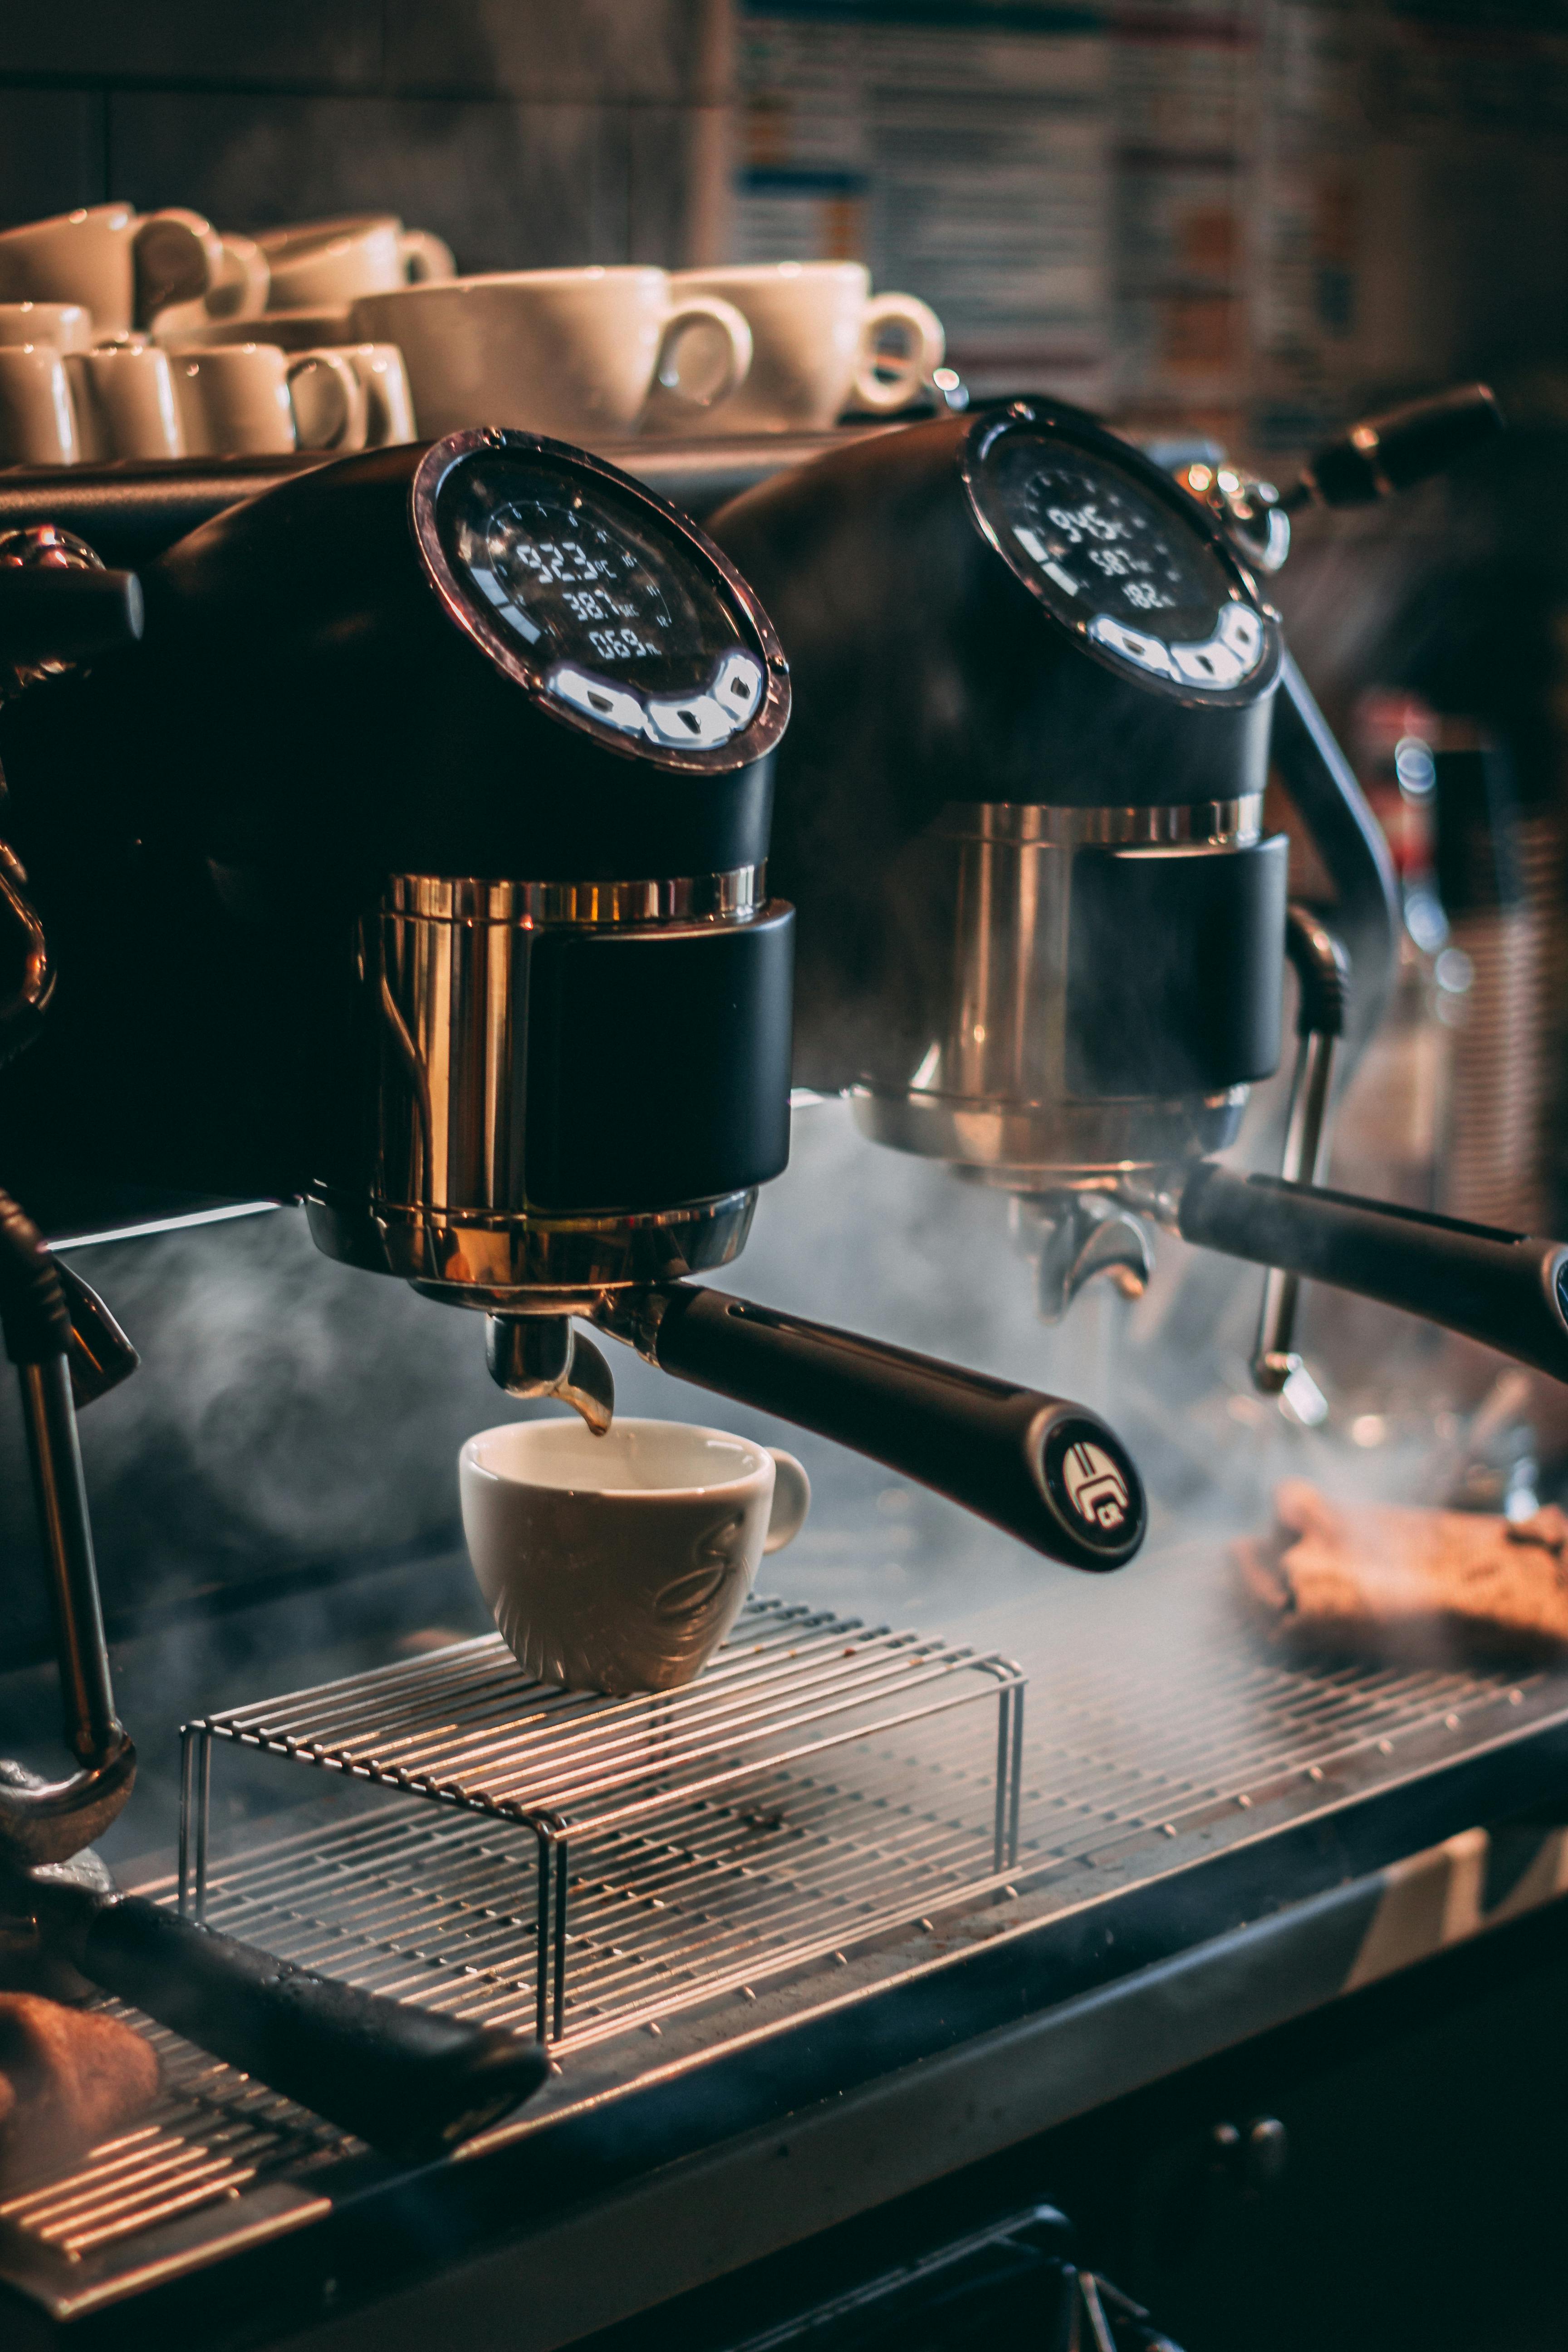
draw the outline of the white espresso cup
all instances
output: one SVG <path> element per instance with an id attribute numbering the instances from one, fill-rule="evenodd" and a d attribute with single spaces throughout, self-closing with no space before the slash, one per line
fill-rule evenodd
<path id="1" fill-rule="evenodd" d="M 26 301 L 0 303 L 0 347 L 29 343 L 54 347 L 64 354 L 88 350 L 96 340 L 89 313 L 79 304 Z"/>
<path id="2" fill-rule="evenodd" d="M 675 414 L 705 414 L 701 402 L 682 393 L 681 361 L 686 343 L 720 338 L 725 356 L 707 401 L 717 405 L 745 381 L 752 348 L 745 320 L 731 303 L 703 294 L 674 295 L 668 273 L 652 267 L 627 266 L 520 272 L 464 278 L 369 296 L 353 303 L 354 339 L 395 343 L 403 351 L 421 432 L 435 438 L 472 425 L 513 427 L 573 441 L 616 439 L 632 433 L 657 370 Z"/>
<path id="3" fill-rule="evenodd" d="M 944 358 L 945 336 L 939 318 L 918 298 L 894 291 L 871 298 L 869 273 L 857 261 L 723 267 L 677 272 L 671 282 L 677 295 L 717 296 L 742 310 L 751 328 L 754 357 L 744 385 L 727 402 L 721 415 L 684 414 L 670 402 L 663 384 L 655 383 L 643 424 L 647 432 L 725 433 L 827 430 L 847 404 L 887 414 L 907 406 Z M 888 330 L 896 330 L 901 348 L 896 356 L 885 345 Z"/>
<path id="4" fill-rule="evenodd" d="M 346 306 L 359 297 L 410 285 L 452 279 L 456 266 L 449 247 L 430 232 L 407 229 L 392 215 L 359 215 L 292 225 L 262 234 L 257 241 L 270 270 L 269 308 L 279 310 Z"/>
<path id="5" fill-rule="evenodd" d="M 365 397 L 364 440 L 362 446 L 374 448 L 413 440 L 417 431 L 413 401 L 401 352 L 395 345 L 333 341 L 318 333 L 313 336 L 275 337 L 281 349 L 318 364 L 292 374 L 291 388 L 300 446 L 347 449 L 352 443 L 333 436 L 359 430 L 343 413 L 340 394 L 326 375 L 334 358 L 346 363 L 358 378 Z M 237 341 L 255 341 L 259 332 L 271 343 L 279 325 L 297 318 L 347 332 L 347 313 L 269 313 L 259 330 L 254 321 L 228 332 L 215 329 L 193 340 L 213 348 Z"/>
<path id="6" fill-rule="evenodd" d="M 693 1680 L 723 1641 L 750 1591 L 761 1557 L 787 1544 L 804 1524 L 810 1504 L 810 1480 L 795 1457 L 721 1431 L 671 1423 L 617 1418 L 603 1437 L 574 1417 L 507 1423 L 469 1438 L 458 1457 L 463 1526 L 478 1582 L 504 1639 L 531 1676 L 568 1688 L 624 1693 L 677 1688 Z"/>
<path id="7" fill-rule="evenodd" d="M 93 460 L 112 457 L 177 458 L 186 455 L 185 439 L 168 353 L 156 346 L 130 341 L 65 356 L 65 368 L 71 386 L 83 459 Z"/>
<path id="8" fill-rule="evenodd" d="M 353 367 L 338 352 L 321 351 L 288 354 L 270 343 L 184 346 L 170 354 L 187 452 L 195 457 L 288 452 L 296 449 L 358 450 L 365 446 L 367 412 L 364 390 Z"/>
<path id="9" fill-rule="evenodd" d="M 0 465 L 74 465 L 80 456 L 80 443 L 71 391 L 62 354 L 54 345 L 17 344 L 0 347 Z"/>
<path id="10" fill-rule="evenodd" d="M 204 297 L 222 268 L 222 241 L 203 216 L 177 207 L 139 216 L 127 203 L 110 203 L 0 231 L 0 301 L 35 300 L 81 305 L 89 310 L 100 332 L 142 324 L 172 304 Z"/>

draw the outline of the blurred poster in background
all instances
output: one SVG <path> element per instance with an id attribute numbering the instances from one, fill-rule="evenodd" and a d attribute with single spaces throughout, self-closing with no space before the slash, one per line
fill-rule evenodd
<path id="1" fill-rule="evenodd" d="M 979 392 L 1033 384 L 1097 405 L 1109 398 L 1113 343 L 1110 213 L 1113 179 L 1110 79 L 1105 20 L 1099 9 L 887 0 L 769 0 L 742 12 L 738 46 L 740 143 L 732 248 L 738 260 L 857 257 L 869 265 L 878 286 L 915 291 L 942 316 L 958 365 Z"/>
<path id="2" fill-rule="evenodd" d="M 1209 431 L 1234 446 L 1299 449 L 1363 404 L 1468 372 L 1500 373 L 1556 351 L 1568 302 L 1568 242 L 1551 228 L 1568 210 L 1568 10 L 1554 0 L 1495 0 L 1485 11 L 1450 0 L 1100 0 L 1070 9 L 1011 0 L 740 0 L 731 251 L 735 259 L 859 257 L 881 285 L 919 293 L 944 317 L 954 362 L 978 393 L 1041 388 L 1149 424 Z"/>

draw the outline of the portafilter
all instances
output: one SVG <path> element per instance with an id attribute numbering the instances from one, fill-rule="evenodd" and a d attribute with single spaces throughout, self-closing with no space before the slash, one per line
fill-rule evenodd
<path id="1" fill-rule="evenodd" d="M 1080 1406 L 756 1306 L 689 1279 L 737 1256 L 761 1187 L 788 1158 L 794 910 L 766 888 L 773 753 L 790 713 L 789 674 L 767 614 L 739 570 L 684 516 L 588 454 L 522 434 L 473 429 L 426 448 L 390 448 L 300 475 L 208 521 L 145 570 L 143 641 L 16 695 L 0 718 L 8 820 L 61 979 L 40 1039 L 0 1090 L 0 1171 L 25 1199 L 29 1138 L 137 1181 L 220 1198 L 301 1197 L 323 1251 L 487 1316 L 490 1370 L 514 1395 L 560 1394 L 601 1428 L 614 1409 L 609 1369 L 572 1318 L 631 1342 L 661 1369 L 818 1430 L 965 1504 L 1050 1556 L 1098 1570 L 1131 1557 L 1145 1525 L 1137 1472 L 1110 1429 Z"/>

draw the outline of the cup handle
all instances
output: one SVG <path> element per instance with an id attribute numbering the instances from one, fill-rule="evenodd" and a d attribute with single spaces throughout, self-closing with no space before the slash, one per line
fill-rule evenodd
<path id="1" fill-rule="evenodd" d="M 219 281 L 223 259 L 223 240 L 205 217 L 184 208 L 172 207 L 140 218 L 132 239 L 135 270 L 135 319 L 138 326 L 145 326 L 162 310 L 182 301 L 200 299 Z"/>
<path id="2" fill-rule="evenodd" d="M 746 380 L 752 360 L 752 336 L 748 321 L 736 307 L 720 298 L 692 294 L 669 313 L 664 324 L 655 371 L 655 381 L 661 389 L 689 408 L 705 412 L 730 396 Z M 680 339 L 697 323 L 717 326 L 728 345 L 726 370 L 721 383 L 703 399 L 681 391 L 678 372 L 666 373 L 676 358 Z"/>
<path id="3" fill-rule="evenodd" d="M 404 230 L 399 236 L 399 250 L 406 282 L 412 284 L 449 281 L 456 276 L 456 260 L 451 249 L 438 236 L 424 230 Z"/>
<path id="4" fill-rule="evenodd" d="M 292 409 L 294 380 L 309 367 L 320 367 L 336 379 L 342 397 L 341 421 L 333 431 L 321 438 L 306 438 L 295 411 L 296 445 L 301 449 L 329 450 L 335 454 L 346 454 L 364 449 L 369 431 L 368 401 L 364 386 L 356 370 L 341 352 L 319 347 L 292 356 L 286 375 Z"/>
<path id="5" fill-rule="evenodd" d="M 869 299 L 862 314 L 859 353 L 853 383 L 853 400 L 865 409 L 889 412 L 906 406 L 944 359 L 945 331 L 935 313 L 916 297 L 889 291 Z M 879 374 L 879 367 L 890 363 L 878 353 L 876 340 L 878 327 L 892 321 L 907 329 L 910 342 L 906 357 L 893 363 L 897 372 L 888 380 Z"/>
<path id="6" fill-rule="evenodd" d="M 769 1524 L 763 1546 L 764 1554 L 772 1554 L 788 1545 L 804 1527 L 811 1504 L 811 1484 L 805 1467 L 795 1457 L 782 1449 L 767 1448 L 775 1465 L 775 1482 Z"/>
<path id="7" fill-rule="evenodd" d="M 226 319 L 245 320 L 261 317 L 267 309 L 270 286 L 270 268 L 266 255 L 258 245 L 249 238 L 235 236 L 223 240 L 223 252 L 226 266 L 225 288 L 239 285 L 237 299 L 223 312 Z"/>

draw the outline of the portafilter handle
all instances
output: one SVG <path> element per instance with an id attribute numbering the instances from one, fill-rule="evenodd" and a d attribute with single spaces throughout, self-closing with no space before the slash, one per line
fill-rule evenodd
<path id="1" fill-rule="evenodd" d="M 1241 1177 L 1210 1161 L 1173 1182 L 1159 1212 L 1188 1242 L 1385 1303 L 1481 1343 L 1568 1382 L 1568 1245 L 1261 1175 Z"/>
<path id="2" fill-rule="evenodd" d="M 948 1497 L 1046 1556 L 1091 1572 L 1121 1567 L 1138 1551 L 1146 1529 L 1146 1504 L 1139 1473 L 1121 1441 L 1099 1416 L 1074 1402 L 696 1285 L 682 1283 L 609 1304 L 600 1322 L 668 1372 L 826 1436 Z"/>

